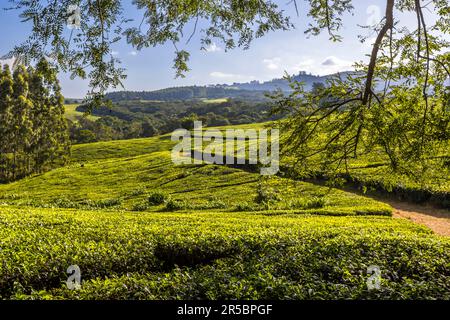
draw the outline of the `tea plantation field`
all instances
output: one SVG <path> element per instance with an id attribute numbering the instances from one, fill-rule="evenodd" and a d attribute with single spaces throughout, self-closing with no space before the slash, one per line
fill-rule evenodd
<path id="1" fill-rule="evenodd" d="M 41 175 L 28 178 L 6 185 L 0 185 L 0 203 L 19 206 L 72 208 L 87 209 L 109 209 L 133 211 L 156 211 L 203 210 L 234 211 L 260 211 L 266 214 L 279 214 L 293 212 L 304 214 L 345 215 L 390 215 L 390 207 L 374 200 L 335 189 L 278 177 L 263 178 L 258 174 L 218 165 L 194 165 L 174 166 L 171 159 L 170 149 L 173 144 L 168 136 L 154 138 L 80 145 L 74 147 L 72 164 Z M 160 203 L 152 203 L 148 200 L 151 195 L 162 197 Z"/>
<path id="2" fill-rule="evenodd" d="M 406 221 L 384 217 L 333 217 L 289 214 L 277 216 L 267 216 L 257 213 L 141 213 L 73 210 L 65 209 L 26 209 L 4 208 L 0 216 L 1 270 L 0 285 L 2 298 L 25 299 L 215 299 L 291 299 L 382 298 L 404 299 L 415 298 L 450 299 L 450 241 L 433 235 L 425 228 Z M 83 282 L 80 290 L 70 291 L 65 286 L 67 266 L 76 264 L 80 267 Z M 366 283 L 368 277 L 367 269 L 372 264 L 380 267 L 382 277 L 380 290 L 368 290 Z"/>
<path id="3" fill-rule="evenodd" d="M 170 156 L 171 142 L 170 135 L 146 139 L 106 142 L 74 146 L 69 166 L 0 186 L 0 298 L 5 299 L 450 299 L 450 239 L 433 234 L 431 230 L 408 221 L 392 218 L 390 206 L 365 197 L 316 184 L 292 180 L 279 176 L 264 178 L 258 174 L 219 165 L 193 165 L 173 166 Z M 80 266 L 82 283 L 80 290 L 69 290 L 66 284 L 67 268 L 72 265 Z M 369 266 L 377 266 L 381 273 L 380 289 L 368 290 Z"/>
<path id="4" fill-rule="evenodd" d="M 444 161 L 444 167 L 428 164 L 428 175 L 421 179 L 403 173 L 395 172 L 390 167 L 388 158 L 381 149 L 377 148 L 366 154 L 356 159 L 351 159 L 348 163 L 349 172 L 343 168 L 339 168 L 334 174 L 340 184 L 355 187 L 365 192 L 387 195 L 406 201 L 418 203 L 430 203 L 437 206 L 450 209 L 450 145 L 446 148 L 442 147 L 441 153 L 435 158 Z M 310 165 L 306 171 L 301 173 L 292 168 L 291 164 L 294 160 L 284 157 L 281 158 L 280 165 L 285 171 L 289 171 L 293 177 L 302 179 L 325 180 L 329 180 L 330 176 L 321 170 L 319 155 L 313 160 L 314 165 Z M 276 123 L 271 122 L 269 123 L 263 123 L 230 127 L 205 128 L 204 130 L 218 130 L 225 134 L 226 130 L 231 128 L 250 129 L 259 129 L 276 127 Z M 257 140 L 247 138 L 245 142 L 246 147 L 250 145 L 256 146 Z M 249 153 L 247 149 L 244 157 L 249 158 Z M 204 147 L 211 142 L 204 142 Z"/>

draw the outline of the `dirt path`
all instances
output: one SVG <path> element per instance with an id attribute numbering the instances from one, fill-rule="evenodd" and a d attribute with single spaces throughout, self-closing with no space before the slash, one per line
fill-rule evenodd
<path id="1" fill-rule="evenodd" d="M 361 196 L 365 196 L 390 205 L 393 209 L 393 218 L 399 218 L 406 219 L 411 221 L 428 227 L 435 233 L 444 236 L 450 237 L 450 210 L 437 208 L 431 205 L 425 205 L 410 203 L 411 202 L 400 201 L 387 196 L 380 196 L 362 193 L 361 191 L 350 188 L 341 188 L 345 191 L 355 193 Z"/>
<path id="2" fill-rule="evenodd" d="M 436 207 L 428 204 L 424 205 L 397 200 L 389 196 L 381 196 L 363 193 L 359 190 L 349 187 L 342 187 L 341 190 L 362 196 L 369 197 L 378 201 L 389 204 L 393 209 L 393 218 L 406 219 L 418 224 L 424 225 L 431 229 L 435 233 L 444 236 L 450 237 L 450 210 L 442 209 Z M 320 185 L 324 185 L 323 181 L 307 180 L 309 182 Z"/>
<path id="3" fill-rule="evenodd" d="M 437 208 L 431 205 L 422 205 L 393 199 L 387 196 L 381 196 L 365 194 L 358 190 L 348 187 L 342 188 L 342 190 L 364 196 L 389 204 L 393 209 L 393 217 L 398 218 L 407 219 L 411 221 L 428 227 L 435 233 L 444 236 L 450 237 L 450 210 Z"/>
<path id="4" fill-rule="evenodd" d="M 438 234 L 450 237 L 450 212 L 445 210 L 427 206 L 422 206 L 414 204 L 407 203 L 394 201 L 384 201 L 391 205 L 394 209 L 393 216 L 395 218 L 401 218 L 408 219 L 412 221 L 426 226 L 433 230 L 437 234 Z"/>
<path id="5" fill-rule="evenodd" d="M 442 209 L 426 204 L 424 205 L 407 202 L 394 199 L 388 196 L 381 196 L 370 194 L 365 194 L 360 191 L 353 188 L 345 187 L 347 188 L 342 188 L 342 190 L 364 196 L 389 204 L 393 209 L 393 217 L 396 218 L 406 219 L 411 221 L 428 227 L 435 233 L 444 236 L 450 237 L 450 210 Z"/>
<path id="6" fill-rule="evenodd" d="M 427 226 L 437 234 L 450 237 L 450 211 L 443 209 L 439 209 L 435 207 L 427 205 L 421 205 L 378 197 L 372 197 L 379 201 L 384 202 L 392 206 L 394 210 L 393 213 L 393 217 L 407 219 L 419 224 Z"/>

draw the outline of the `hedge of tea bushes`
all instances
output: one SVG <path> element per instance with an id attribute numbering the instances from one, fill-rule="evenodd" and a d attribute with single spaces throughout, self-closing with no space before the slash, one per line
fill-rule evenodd
<path id="1" fill-rule="evenodd" d="M 337 217 L 288 214 L 272 216 L 263 215 L 256 212 L 248 213 L 139 213 L 95 211 L 1 208 L 0 215 L 0 290 L 2 299 L 345 299 L 450 299 L 450 239 L 433 235 L 429 229 L 404 220 L 375 216 L 353 216 Z M 68 290 L 65 283 L 68 277 L 66 270 L 71 265 L 77 265 L 81 268 L 82 290 Z M 372 265 L 379 266 L 382 278 L 380 290 L 368 290 L 366 282 L 369 276 L 366 269 Z"/>

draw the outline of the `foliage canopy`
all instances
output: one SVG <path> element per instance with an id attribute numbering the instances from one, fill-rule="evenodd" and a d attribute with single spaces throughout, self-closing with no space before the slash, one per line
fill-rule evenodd
<path id="1" fill-rule="evenodd" d="M 331 172 L 344 165 L 347 169 L 349 160 L 374 151 L 382 152 L 389 158 L 392 170 L 405 172 L 419 180 L 429 175 L 443 173 L 430 168 L 443 167 L 448 161 L 450 130 L 449 98 L 450 88 L 446 82 L 450 77 L 450 57 L 448 36 L 450 32 L 450 7 L 448 1 L 437 0 L 426 2 L 420 0 L 408 1 L 386 0 L 386 12 L 382 20 L 372 30 L 376 35 L 368 64 L 357 63 L 355 72 L 337 76 L 324 87 L 307 93 L 302 83 L 292 81 L 292 93 L 287 97 L 280 93 L 273 96 L 276 101 L 275 111 L 289 112 L 288 121 L 284 122 L 285 142 L 285 154 L 294 157 L 304 170 L 313 162 L 320 161 L 324 168 Z M 324 1 L 311 1 L 324 10 L 317 9 L 315 13 L 318 24 L 307 31 L 316 35 L 325 28 L 334 40 L 339 40 L 337 33 L 342 24 L 341 13 L 352 9 L 349 1 L 334 1 L 333 5 L 324 4 Z M 400 13 L 414 13 L 417 18 L 417 28 L 411 31 L 395 18 Z M 425 9 L 435 13 L 432 23 L 426 21 Z"/>

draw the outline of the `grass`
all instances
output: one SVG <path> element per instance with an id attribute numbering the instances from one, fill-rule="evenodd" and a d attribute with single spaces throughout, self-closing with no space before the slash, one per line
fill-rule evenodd
<path id="1" fill-rule="evenodd" d="M 173 142 L 169 135 L 154 138 L 94 143 L 74 146 L 70 165 L 12 183 L 0 186 L 0 298 L 5 299 L 417 299 L 450 299 L 450 239 L 434 235 L 431 230 L 408 221 L 392 218 L 390 206 L 369 198 L 311 183 L 292 180 L 278 176 L 266 177 L 234 168 L 209 164 L 174 166 L 169 155 Z M 72 265 L 79 265 L 82 275 L 82 288 L 75 291 L 68 290 L 65 283 L 68 277 L 65 270 Z M 366 282 L 369 276 L 367 269 L 373 264 L 381 269 L 381 290 L 368 290 Z"/>
<path id="2" fill-rule="evenodd" d="M 224 103 L 228 101 L 228 98 L 220 98 L 216 99 L 202 99 L 203 102 L 209 104 L 217 104 Z"/>
<path id="3" fill-rule="evenodd" d="M 151 138 L 146 138 L 127 140 L 123 140 L 103 142 L 99 142 L 87 144 L 80 144 L 72 146 L 72 156 L 71 160 L 72 164 L 98 161 L 99 162 L 108 159 L 129 158 L 142 155 L 150 155 L 151 153 L 170 150 L 174 144 L 169 135 L 164 135 Z"/>
<path id="4" fill-rule="evenodd" d="M 66 104 L 65 107 L 65 115 L 67 119 L 73 122 L 79 121 L 78 120 L 78 119 L 85 116 L 86 115 L 82 112 L 77 111 L 76 108 L 80 105 L 78 104 Z M 95 116 L 91 115 L 89 115 L 86 117 L 90 120 L 94 121 L 100 118 L 100 117 Z"/>

